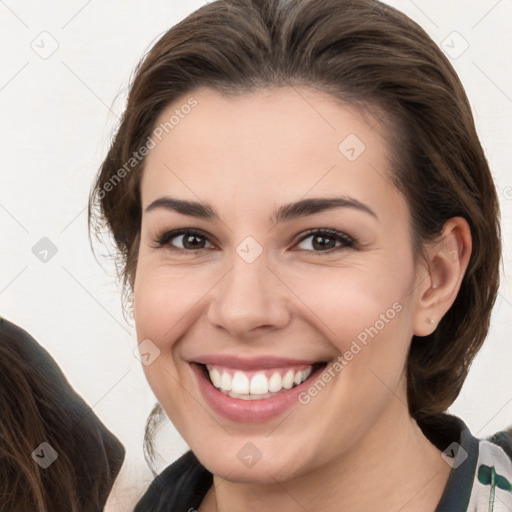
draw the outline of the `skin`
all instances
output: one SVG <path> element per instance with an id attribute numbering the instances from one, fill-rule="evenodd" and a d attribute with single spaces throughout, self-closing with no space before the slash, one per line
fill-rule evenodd
<path id="1" fill-rule="evenodd" d="M 469 227 L 461 217 L 446 222 L 441 242 L 425 247 L 426 260 L 414 263 L 408 206 L 402 195 L 392 186 L 387 144 L 375 119 L 314 89 L 279 87 L 227 98 L 208 88 L 192 92 L 198 104 L 147 156 L 141 184 L 142 209 L 141 241 L 134 290 L 134 313 L 138 340 L 150 339 L 160 350 L 160 356 L 144 369 L 148 381 L 164 410 L 201 462 L 214 474 L 214 484 L 200 507 L 200 512 L 249 510 L 433 511 L 446 484 L 450 469 L 407 412 L 405 365 L 411 337 L 430 334 L 456 297 L 472 249 Z M 235 354 L 243 357 L 274 356 L 330 362 L 346 352 L 357 335 L 376 322 L 396 302 L 402 308 L 308 405 L 297 404 L 276 420 L 240 424 L 217 415 L 202 396 L 189 362 L 204 354 Z M 349 195 L 372 209 L 376 217 L 354 208 L 337 208 L 276 224 L 269 219 L 276 208 L 306 198 L 329 198 Z M 208 203 L 217 211 L 220 220 L 200 219 L 163 209 L 145 210 L 150 203 L 163 196 Z M 329 252 L 313 244 L 313 237 L 299 241 L 308 229 L 331 228 L 358 240 L 352 248 L 340 242 Z M 203 230 L 208 238 L 198 239 L 204 249 L 183 249 L 184 236 L 176 236 L 166 247 L 156 248 L 155 241 L 164 232 L 182 227 Z M 355 134 L 367 147 L 352 163 L 337 148 L 348 134 Z M 263 247 L 262 255 L 249 264 L 235 250 L 248 235 Z M 261 452 L 261 459 L 251 468 L 242 464 L 236 454 L 249 441 Z M 169 106 L 158 121 L 165 121 L 188 97 Z"/>

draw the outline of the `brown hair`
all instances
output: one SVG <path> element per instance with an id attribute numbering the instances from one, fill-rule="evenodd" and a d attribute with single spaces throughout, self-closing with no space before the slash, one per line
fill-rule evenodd
<path id="1" fill-rule="evenodd" d="M 473 359 L 487 335 L 491 311 L 498 291 L 501 250 L 498 202 L 490 171 L 476 132 L 469 103 L 459 79 L 446 57 L 420 26 L 398 11 L 375 0 L 220 0 L 204 6 L 170 29 L 154 46 L 140 63 L 133 79 L 127 105 L 118 130 L 91 192 L 89 208 L 89 226 L 99 233 L 101 227 L 107 227 L 114 237 L 118 254 L 118 270 L 126 297 L 131 300 L 136 269 L 141 221 L 140 182 L 144 164 L 143 159 L 107 192 L 107 186 L 119 171 L 143 146 L 155 127 L 156 119 L 169 104 L 200 87 L 210 87 L 226 94 L 238 94 L 262 87 L 296 85 L 310 86 L 367 110 L 382 112 L 393 127 L 393 181 L 406 199 L 410 209 L 415 255 L 421 257 L 422 243 L 438 241 L 444 222 L 458 215 L 466 219 L 471 229 L 473 248 L 469 264 L 456 300 L 433 334 L 421 339 L 413 338 L 408 360 L 408 400 L 410 415 L 419 420 L 426 420 L 446 410 L 458 395 Z"/>
<path id="2" fill-rule="evenodd" d="M 123 446 L 103 425 L 82 399 L 73 390 L 58 366 L 48 353 L 25 331 L 7 320 L 0 318 L 0 509 L 4 512 L 60 512 L 65 510 L 71 512 L 97 512 L 103 509 L 106 500 L 123 461 L 125 452 Z M 58 455 L 52 463 L 48 457 L 53 454 L 47 446 L 41 443 L 47 443 Z M 46 462 L 47 467 L 42 467 L 36 462 L 38 456 Z"/>

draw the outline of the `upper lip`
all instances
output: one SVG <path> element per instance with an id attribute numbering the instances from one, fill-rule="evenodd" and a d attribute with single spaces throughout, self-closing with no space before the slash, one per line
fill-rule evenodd
<path id="1" fill-rule="evenodd" d="M 305 365 L 313 365 L 322 361 L 314 360 L 294 359 L 272 356 L 261 356 L 248 358 L 244 358 L 236 355 L 217 355 L 207 355 L 195 358 L 192 362 L 207 365 L 223 366 L 224 367 L 243 370 L 250 370 L 265 369 L 289 367 Z"/>

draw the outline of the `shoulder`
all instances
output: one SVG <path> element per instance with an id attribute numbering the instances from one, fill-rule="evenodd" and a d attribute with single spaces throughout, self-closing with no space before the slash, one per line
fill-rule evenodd
<path id="1" fill-rule="evenodd" d="M 506 506 L 508 510 L 512 510 L 512 444 L 511 430 L 496 433 L 488 439 L 479 439 L 473 435 L 463 421 L 454 416 L 444 414 L 432 419 L 428 424 L 423 424 L 424 432 L 431 441 L 442 452 L 441 456 L 452 469 L 442 496 L 435 512 L 487 512 L 495 510 L 497 506 Z"/>
<path id="2" fill-rule="evenodd" d="M 468 510 L 483 511 L 493 510 L 492 506 L 497 507 L 506 507 L 502 510 L 512 510 L 512 441 L 511 430 L 496 433 L 488 439 L 479 440 L 479 450 L 470 502 Z"/>
<path id="3" fill-rule="evenodd" d="M 115 435 L 109 431 L 84 400 L 72 387 L 55 360 L 26 330 L 4 318 L 0 317 L 0 407 L 3 428 L 9 431 L 8 438 L 0 434 L 0 453 L 11 458 L 16 457 L 13 451 L 18 446 L 32 445 L 35 449 L 40 443 L 39 433 L 43 433 L 45 441 L 58 453 L 62 452 L 67 457 L 60 457 L 61 465 L 70 464 L 66 468 L 81 498 L 104 504 L 115 479 L 120 471 L 125 455 L 125 449 Z M 29 452 L 27 466 L 32 460 Z M 33 428 L 27 429 L 28 423 Z"/>
<path id="4" fill-rule="evenodd" d="M 490 437 L 489 440 L 492 443 L 497 445 L 501 447 L 512 461 L 512 427 L 507 430 L 499 432 Z"/>
<path id="5" fill-rule="evenodd" d="M 191 450 L 181 457 L 157 476 L 137 505 L 133 512 L 162 512 L 166 511 L 179 512 L 190 512 L 198 508 L 213 482 L 213 476 L 198 460 Z"/>

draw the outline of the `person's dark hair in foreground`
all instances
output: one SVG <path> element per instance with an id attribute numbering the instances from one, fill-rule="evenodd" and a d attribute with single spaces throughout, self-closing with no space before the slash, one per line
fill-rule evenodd
<path id="1" fill-rule="evenodd" d="M 109 229 L 115 241 L 126 294 L 133 300 L 139 339 L 151 338 L 163 355 L 144 370 L 162 408 L 193 449 L 159 475 L 137 507 L 137 512 L 209 510 L 233 510 L 233 496 L 253 510 L 266 501 L 291 504 L 287 510 L 309 510 L 318 500 L 331 501 L 328 510 L 345 509 L 383 510 L 392 498 L 396 509 L 446 512 L 485 511 L 501 500 L 512 508 L 512 470 L 509 433 L 498 434 L 491 442 L 476 439 L 460 419 L 445 414 L 460 392 L 474 358 L 486 338 L 499 284 L 501 249 L 498 199 L 490 170 L 478 138 L 469 102 L 451 63 L 421 27 L 399 11 L 374 0 L 220 0 L 206 4 L 163 35 L 137 67 L 124 115 L 90 195 L 89 220 Z M 377 252 L 396 262 L 405 258 L 420 278 L 405 293 L 399 321 L 366 348 L 329 384 L 330 388 L 272 423 L 249 413 L 243 419 L 236 412 L 253 406 L 241 400 L 278 401 L 280 389 L 262 399 L 242 386 L 231 389 L 235 371 L 256 368 L 236 359 L 238 354 L 267 357 L 281 355 L 321 363 L 347 351 L 354 330 L 368 326 L 373 297 L 408 279 L 406 267 L 390 264 L 364 279 Z M 298 223 L 273 239 L 263 227 L 274 204 L 289 195 L 303 197 L 324 177 L 316 167 L 327 169 L 337 167 L 323 193 L 357 191 L 377 204 L 387 196 L 406 201 L 407 213 L 396 213 L 390 200 L 386 211 L 394 220 L 371 231 L 369 248 L 330 254 L 323 267 L 308 254 L 303 261 L 283 242 L 299 231 Z M 387 151 L 373 162 L 369 150 L 352 166 L 335 152 L 340 141 L 332 134 L 361 125 L 344 118 L 336 124 L 333 120 L 347 110 L 371 120 L 362 131 L 369 141 L 378 132 Z M 292 294 L 261 266 L 235 266 L 231 250 L 245 234 L 243 228 L 265 239 L 264 261 L 288 272 Z M 334 335 L 305 311 L 293 291 L 302 284 L 304 293 L 338 328 Z M 261 447 L 261 460 L 249 469 L 240 463 L 238 451 L 247 439 Z M 189 114 L 148 149 L 148 140 L 177 113 L 180 102 Z M 230 217 L 233 240 L 213 221 L 212 208 L 190 203 L 195 197 Z M 175 196 L 183 217 L 156 207 L 157 193 Z M 411 467 L 433 473 L 430 482 L 410 490 Z M 416 433 L 426 451 L 397 451 Z M 383 243 L 407 228 L 409 238 L 404 246 Z M 171 243 L 184 233 L 170 227 L 189 228 L 186 248 Z M 393 386 L 369 373 L 377 363 Z M 250 294 L 241 286 L 248 278 L 259 293 Z M 333 122 L 330 130 L 314 117 L 315 112 Z M 147 439 L 149 456 L 154 421 L 150 418 Z M 189 221 L 205 221 L 206 235 Z M 447 234 L 456 235 L 454 245 L 444 247 Z M 363 490 L 355 494 L 350 478 Z M 349 218 L 333 214 L 329 222 Z M 382 411 L 395 411 L 392 422 Z M 321 357 L 327 339 L 329 355 Z M 297 386 L 307 387 L 299 373 Z M 393 303 L 388 295 L 381 310 Z M 345 230 L 357 229 L 347 220 Z"/>
<path id="2" fill-rule="evenodd" d="M 25 330 L 0 317 L 0 512 L 98 512 L 102 510 L 124 459 L 125 451 L 120 442 L 101 422 L 92 410 L 72 388 L 54 360 Z"/>

